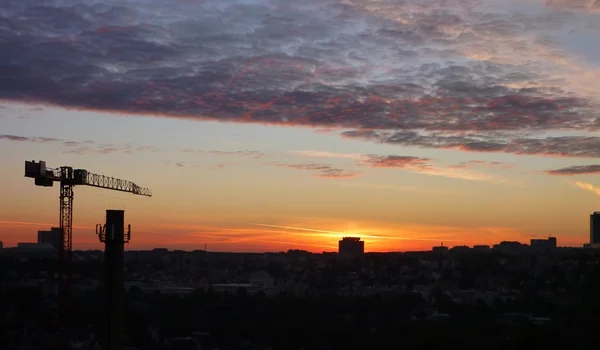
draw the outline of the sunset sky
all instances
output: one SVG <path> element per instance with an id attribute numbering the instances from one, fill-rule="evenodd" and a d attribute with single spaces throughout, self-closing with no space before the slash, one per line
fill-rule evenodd
<path id="1" fill-rule="evenodd" d="M 24 160 L 46 160 L 48 167 L 70 166 L 131 181 L 154 190 L 151 198 L 89 187 L 75 187 L 74 249 L 101 248 L 94 231 L 95 224 L 104 222 L 105 209 L 125 209 L 125 220 L 132 225 L 132 241 L 127 249 L 167 248 L 227 251 L 337 250 L 337 241 L 344 235 L 362 236 L 368 251 L 398 251 L 428 249 L 435 245 L 472 245 L 557 236 L 559 245 L 580 246 L 589 239 L 589 214 L 600 207 L 600 0 L 111 0 L 100 2 L 81 0 L 5 0 L 0 6 L 0 237 L 6 246 L 35 241 L 37 230 L 59 225 L 59 187 L 41 188 L 24 176 Z"/>

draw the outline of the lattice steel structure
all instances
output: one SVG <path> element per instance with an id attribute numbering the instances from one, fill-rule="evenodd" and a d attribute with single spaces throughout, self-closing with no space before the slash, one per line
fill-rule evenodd
<path id="1" fill-rule="evenodd" d="M 59 342 L 57 346 L 60 350 L 70 349 L 71 289 L 72 231 L 74 186 L 83 185 L 112 190 L 132 193 L 137 195 L 152 196 L 151 190 L 138 186 L 133 182 L 91 173 L 86 170 L 64 166 L 56 169 L 46 168 L 45 161 L 25 161 L 25 177 L 34 178 L 36 186 L 52 187 L 55 181 L 60 183 L 60 227 L 63 233 L 61 237 L 58 254 L 58 301 L 59 317 Z"/>

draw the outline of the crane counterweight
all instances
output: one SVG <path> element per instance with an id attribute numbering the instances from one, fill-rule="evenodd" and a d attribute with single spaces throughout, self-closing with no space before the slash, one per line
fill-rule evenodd
<path id="1" fill-rule="evenodd" d="M 124 192 L 151 197 L 152 193 L 150 189 L 141 187 L 132 182 L 92 173 L 82 169 L 74 169 L 68 166 L 64 166 L 57 168 L 46 168 L 46 161 L 25 161 L 25 177 L 33 178 L 36 186 L 52 187 L 55 181 L 60 183 L 60 213 L 59 222 L 63 233 L 61 237 L 58 253 L 59 264 L 58 279 L 59 338 L 58 349 L 70 349 L 70 309 L 71 287 L 72 230 L 74 186 L 82 185 Z"/>

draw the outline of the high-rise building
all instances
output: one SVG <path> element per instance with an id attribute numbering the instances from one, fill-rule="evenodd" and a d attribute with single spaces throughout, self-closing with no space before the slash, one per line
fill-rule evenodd
<path id="1" fill-rule="evenodd" d="M 54 249 L 58 249 L 60 245 L 62 233 L 62 229 L 54 227 L 47 231 L 38 231 L 38 236 L 37 243 L 47 243 L 51 244 Z"/>
<path id="2" fill-rule="evenodd" d="M 534 251 L 541 252 L 551 251 L 557 248 L 557 241 L 556 237 L 550 237 L 547 239 L 531 239 L 530 242 L 530 246 Z"/>
<path id="3" fill-rule="evenodd" d="M 3 249 L 3 243 L 4 242 L 0 241 L 0 249 Z"/>
<path id="4" fill-rule="evenodd" d="M 600 243 L 600 212 L 595 212 L 590 215 L 590 244 L 592 245 Z"/>
<path id="5" fill-rule="evenodd" d="M 360 241 L 360 237 L 343 237 L 343 239 L 339 241 L 339 253 L 343 255 L 354 256 L 359 256 L 364 254 L 364 241 Z"/>

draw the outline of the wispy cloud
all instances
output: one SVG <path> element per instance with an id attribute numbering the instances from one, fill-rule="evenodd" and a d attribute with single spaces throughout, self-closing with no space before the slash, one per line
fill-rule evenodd
<path id="1" fill-rule="evenodd" d="M 221 150 L 204 150 L 186 149 L 182 152 L 189 153 L 198 153 L 209 154 L 219 156 L 234 156 L 254 158 L 257 159 L 265 157 L 266 155 L 264 152 L 249 150 L 225 151 Z"/>
<path id="2" fill-rule="evenodd" d="M 368 155 L 363 163 L 371 167 L 378 168 L 385 168 L 408 169 L 422 169 L 426 168 L 430 166 L 431 159 L 429 158 L 416 157 L 412 156 L 407 156 L 389 155 L 385 156 L 373 155 Z"/>
<path id="3" fill-rule="evenodd" d="M 458 164 L 450 166 L 450 168 L 463 168 L 461 169 L 474 168 L 485 167 L 493 169 L 510 169 L 516 166 L 514 163 L 509 163 L 493 161 L 491 162 L 479 160 L 469 160 L 471 161 L 462 162 Z"/>
<path id="4" fill-rule="evenodd" d="M 207 169 L 211 168 L 216 169 L 221 169 L 226 167 L 230 164 L 226 163 L 208 164 L 205 164 L 188 162 L 180 161 L 181 162 L 176 162 L 172 164 L 175 166 L 181 168 L 202 168 Z M 170 165 L 171 163 L 170 161 L 166 161 L 164 165 Z"/>
<path id="5" fill-rule="evenodd" d="M 451 189 L 445 189 L 433 188 L 426 186 L 401 186 L 389 184 L 368 183 L 358 182 L 341 181 L 336 183 L 337 185 L 345 187 L 362 188 L 373 190 L 391 191 L 398 192 L 412 192 L 423 193 L 446 194 L 464 194 L 466 191 L 455 191 Z"/>
<path id="6" fill-rule="evenodd" d="M 346 232 L 323 230 L 318 229 L 293 226 L 274 225 L 270 224 L 254 223 L 252 225 L 258 226 L 275 228 L 298 231 L 310 232 L 317 236 L 327 235 L 333 238 L 341 238 L 350 234 Z M 353 233 L 353 235 L 359 235 L 362 239 L 379 240 L 402 241 L 430 241 L 439 242 L 440 238 L 409 237 L 403 237 L 387 235 L 378 235 L 364 232 L 362 233 Z M 468 240 L 455 240 L 451 239 L 445 241 L 454 242 L 468 242 Z"/>
<path id="7" fill-rule="evenodd" d="M 13 135 L 4 134 L 0 134 L 0 140 L 11 141 L 22 142 L 41 143 L 60 142 L 64 142 L 63 140 L 55 138 L 41 137 L 29 137 Z"/>
<path id="8" fill-rule="evenodd" d="M 158 152 L 161 150 L 152 146 L 134 146 L 130 144 L 104 144 L 89 140 L 85 141 L 73 141 L 49 137 L 34 137 L 0 134 L 0 140 L 18 142 L 41 143 L 53 143 L 63 146 L 63 153 L 83 155 L 94 154 L 104 155 L 108 154 L 121 152 L 125 153 L 146 152 Z"/>
<path id="9" fill-rule="evenodd" d="M 117 153 L 121 152 L 130 154 L 140 152 L 157 152 L 160 150 L 158 148 L 147 146 L 139 147 L 135 147 L 131 145 L 99 144 L 76 144 L 71 146 L 63 153 L 72 153 L 81 155 L 94 154 L 106 154 Z"/>
<path id="10" fill-rule="evenodd" d="M 600 14 L 600 0 L 534 0 L 537 1 L 544 2 L 548 6 L 557 9 L 591 13 L 596 13 Z"/>
<path id="11" fill-rule="evenodd" d="M 584 165 L 580 166 L 574 166 L 556 169 L 546 170 L 545 173 L 549 175 L 567 176 L 580 175 L 592 174 L 596 174 L 600 173 L 600 165 Z"/>
<path id="12" fill-rule="evenodd" d="M 210 151 L 206 151 L 206 154 L 207 153 L 220 156 L 237 156 L 244 157 L 257 158 L 255 159 L 261 158 L 265 156 L 265 153 L 257 151 L 225 151 L 214 150 Z"/>
<path id="13" fill-rule="evenodd" d="M 428 175 L 434 176 L 438 176 L 450 178 L 475 181 L 489 181 L 497 183 L 503 183 L 507 181 L 501 179 L 494 175 L 486 173 L 476 172 L 459 169 L 448 168 L 434 167 L 427 167 L 420 169 L 416 170 L 416 172 Z"/>
<path id="14" fill-rule="evenodd" d="M 365 162 L 361 163 L 376 168 L 390 168 L 407 170 L 418 173 L 434 176 L 438 176 L 458 179 L 480 181 L 497 180 L 496 177 L 490 174 L 471 171 L 466 169 L 447 167 L 446 168 L 433 165 L 431 159 L 427 158 L 408 156 L 398 156 L 394 155 L 382 156 L 370 155 Z"/>
<path id="15" fill-rule="evenodd" d="M 365 155 L 353 153 L 341 153 L 313 150 L 305 150 L 301 151 L 293 151 L 292 154 L 305 157 L 340 159 L 346 159 L 354 161 L 356 166 L 376 168 L 391 168 L 407 170 L 428 175 L 439 176 L 461 179 L 481 181 L 488 180 L 496 180 L 494 176 L 469 170 L 468 166 L 481 162 L 477 161 L 462 163 L 457 166 L 444 168 L 433 164 L 433 160 L 429 158 L 411 156 L 391 155 Z M 70 141 L 57 138 L 41 137 L 30 137 L 14 135 L 0 134 L 0 140 L 19 142 L 44 143 L 54 143 L 61 144 L 64 148 L 63 152 L 81 155 L 95 154 L 103 155 L 121 152 L 125 153 L 146 152 L 159 152 L 161 149 L 151 146 L 135 146 L 128 144 L 121 145 L 113 144 L 103 144 L 92 141 Z M 279 166 L 302 170 L 310 170 L 315 172 L 317 177 L 336 179 L 352 178 L 361 175 L 361 171 L 347 170 L 338 166 L 316 163 L 275 163 Z M 271 156 L 263 152 L 250 150 L 231 151 L 213 150 L 198 150 L 186 149 L 185 153 L 200 153 L 218 156 L 247 157 L 253 159 L 262 159 Z M 185 161 L 174 162 L 177 167 L 183 167 L 198 166 Z M 487 166 L 506 168 L 506 163 L 490 162 Z M 217 163 L 214 167 L 223 168 L 227 163 Z"/>
<path id="16" fill-rule="evenodd" d="M 309 151 L 296 151 L 293 153 L 303 156 L 309 157 L 326 158 L 349 159 L 356 161 L 357 166 L 376 168 L 384 168 L 405 170 L 422 174 L 467 180 L 480 181 L 490 181 L 503 182 L 495 176 L 490 174 L 472 171 L 467 168 L 471 165 L 481 161 L 466 162 L 460 166 L 442 167 L 434 165 L 434 160 L 424 157 L 393 155 L 366 155 L 358 154 L 338 153 L 323 151 L 311 150 Z M 508 163 L 491 162 L 493 163 L 487 163 L 490 168 L 496 167 L 507 168 Z"/>
<path id="17" fill-rule="evenodd" d="M 571 182 L 573 185 L 579 188 L 593 193 L 600 196 L 600 188 L 588 183 L 580 182 Z"/>
<path id="18" fill-rule="evenodd" d="M 276 163 L 277 166 L 289 168 L 294 169 L 311 171 L 315 172 L 315 176 L 317 177 L 333 179 L 342 179 L 353 178 L 362 174 L 356 171 L 352 171 L 334 167 L 329 165 L 323 164 L 317 164 L 313 163 L 307 164 L 296 164 Z"/>
<path id="19" fill-rule="evenodd" d="M 293 154 L 306 157 L 327 158 L 348 159 L 357 160 L 361 160 L 367 158 L 367 156 L 361 154 L 351 153 L 338 153 L 325 151 L 311 150 L 300 150 L 298 151 L 292 151 L 292 155 Z"/>

